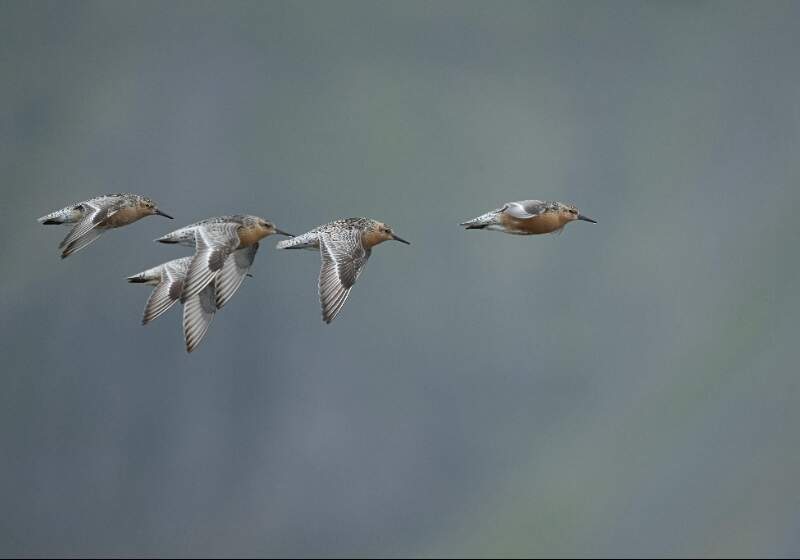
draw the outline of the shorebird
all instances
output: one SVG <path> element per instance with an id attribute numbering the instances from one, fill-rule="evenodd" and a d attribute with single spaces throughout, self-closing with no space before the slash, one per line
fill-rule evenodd
<path id="1" fill-rule="evenodd" d="M 572 221 L 579 220 L 596 223 L 596 221 L 581 214 L 575 206 L 558 202 L 551 202 L 536 200 L 526 200 L 507 203 L 502 207 L 460 224 L 468 229 L 485 229 L 519 235 L 531 235 L 558 232 L 562 230 L 566 224 Z"/>
<path id="2" fill-rule="evenodd" d="M 142 323 L 144 325 L 158 318 L 180 300 L 184 282 L 192 257 L 185 257 L 167 262 L 127 278 L 129 282 L 155 286 L 146 303 Z M 184 302 L 184 331 L 187 351 L 191 352 L 199 343 L 206 333 L 217 309 L 215 299 L 213 283 L 208 285 L 203 291 Z"/>
<path id="3" fill-rule="evenodd" d="M 100 196 L 69 206 L 38 218 L 39 223 L 46 225 L 76 224 L 59 246 L 62 251 L 61 257 L 65 258 L 96 240 L 104 231 L 128 225 L 148 215 L 159 215 L 172 219 L 169 215 L 159 210 L 155 202 L 138 194 L 121 193 Z"/>
<path id="4" fill-rule="evenodd" d="M 145 325 L 161 316 L 181 299 L 185 278 L 193 257 L 189 256 L 167 262 L 129 277 L 128 282 L 155 286 L 146 303 L 142 321 Z M 183 327 L 187 351 L 192 352 L 204 337 L 218 308 L 214 283 L 209 283 L 200 293 L 187 299 L 184 304 Z"/>
<path id="5" fill-rule="evenodd" d="M 276 247 L 280 249 L 304 249 L 319 250 L 322 261 L 318 286 L 323 321 L 328 324 L 337 316 L 346 301 L 353 286 L 363 269 L 371 253 L 372 247 L 387 240 L 394 240 L 406 244 L 410 243 L 394 234 L 391 227 L 381 222 L 367 218 L 347 218 L 319 226 L 304 234 L 278 243 Z"/>
<path id="6" fill-rule="evenodd" d="M 259 240 L 271 234 L 291 235 L 279 229 L 272 223 L 256 216 L 242 215 L 234 215 L 211 218 L 183 227 L 157 239 L 157 242 L 196 247 L 195 257 L 189 257 L 190 261 L 184 276 L 180 298 L 184 305 L 184 331 L 189 351 L 192 333 L 190 328 L 193 324 L 193 318 L 188 315 L 197 309 L 185 304 L 210 286 L 216 310 L 222 308 L 230 299 L 238 289 L 252 264 L 259 246 Z"/>

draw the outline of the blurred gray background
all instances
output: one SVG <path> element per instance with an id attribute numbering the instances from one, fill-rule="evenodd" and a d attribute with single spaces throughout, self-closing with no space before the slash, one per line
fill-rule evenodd
<path id="1" fill-rule="evenodd" d="M 798 360 L 798 222 L 800 202 L 800 4 L 796 2 L 213 2 L 5 2 L 0 3 L 0 167 L 2 176 L 0 463 L 0 555 L 476 556 L 797 555 L 800 551 L 800 474 Z M 160 234 L 204 217 L 239 212 L 259 214 L 296 233 L 344 215 L 383 219 L 414 244 L 378 246 L 343 312 L 331 326 L 322 325 L 316 295 L 317 255 L 274 251 L 274 237 L 265 241 L 249 279 L 192 356 L 184 352 L 177 308 L 145 329 L 138 324 L 149 289 L 125 283 L 126 276 L 186 253 L 185 249 L 151 243 Z M 67 229 L 37 225 L 37 216 L 93 195 L 120 190 L 149 195 L 177 219 L 149 218 L 105 237 L 63 262 L 56 248 Z M 599 224 L 574 223 L 561 235 L 526 238 L 460 230 L 457 222 L 524 197 L 572 201 Z"/>

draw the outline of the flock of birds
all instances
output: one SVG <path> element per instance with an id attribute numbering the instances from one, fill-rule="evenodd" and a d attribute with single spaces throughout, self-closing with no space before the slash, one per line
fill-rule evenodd
<path id="1" fill-rule="evenodd" d="M 318 285 L 323 321 L 328 324 L 338 315 L 371 254 L 373 247 L 387 240 L 410 244 L 395 234 L 389 225 L 369 218 L 350 218 L 337 220 L 317 227 L 301 235 L 294 236 L 278 228 L 270 221 L 252 215 L 233 215 L 206 219 L 178 229 L 157 239 L 160 243 L 184 245 L 195 249 L 195 255 L 172 260 L 129 277 L 127 281 L 154 286 L 145 306 L 142 323 L 146 324 L 158 318 L 179 301 L 183 304 L 183 328 L 187 351 L 192 352 L 204 337 L 216 312 L 228 302 L 248 275 L 262 238 L 275 234 L 289 237 L 276 245 L 277 249 L 306 249 L 319 251 L 322 261 Z M 39 222 L 46 225 L 74 225 L 59 247 L 64 259 L 89 245 L 107 230 L 123 227 L 151 214 L 173 218 L 160 210 L 155 202 L 140 195 L 125 193 L 99 196 L 61 209 L 39 218 Z M 485 229 L 520 235 L 531 235 L 559 232 L 571 221 L 580 220 L 597 223 L 567 203 L 526 200 L 510 203 L 460 224 L 467 229 Z"/>

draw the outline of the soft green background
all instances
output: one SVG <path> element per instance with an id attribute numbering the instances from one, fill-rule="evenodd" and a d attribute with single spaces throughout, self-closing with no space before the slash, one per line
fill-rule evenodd
<path id="1" fill-rule="evenodd" d="M 792 556 L 800 553 L 800 391 L 798 382 L 800 143 L 800 2 L 14 2 L 0 1 L 0 175 L 2 186 L 0 313 L 0 555 L 589 556 Z M 194 355 L 184 353 L 177 309 L 145 329 L 138 324 L 147 289 L 126 284 L 124 277 L 186 252 L 150 242 L 167 231 L 200 218 L 234 212 L 257 213 L 296 233 L 338 217 L 362 214 L 386 221 L 414 245 L 380 245 L 337 321 L 322 326 L 315 293 L 319 258 L 308 252 L 282 253 L 263 243 L 253 273 Z M 70 202 L 117 190 L 151 195 L 176 221 L 153 217 L 108 235 L 63 262 L 55 249 L 66 230 L 38 226 L 34 218 Z M 572 223 L 562 235 L 526 238 L 460 230 L 457 222 L 523 197 L 571 201 L 599 224 Z"/>

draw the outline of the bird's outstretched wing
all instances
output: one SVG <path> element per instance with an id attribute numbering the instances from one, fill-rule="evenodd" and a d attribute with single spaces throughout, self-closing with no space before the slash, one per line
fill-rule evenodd
<path id="1" fill-rule="evenodd" d="M 329 323 L 337 316 L 346 301 L 352 287 L 362 271 L 370 255 L 370 250 L 364 247 L 362 241 L 362 231 L 355 229 L 349 229 L 333 233 L 328 232 L 320 234 L 320 250 L 322 262 L 320 271 L 318 288 L 322 312 L 323 321 Z"/>
<path id="2" fill-rule="evenodd" d="M 183 325 L 186 347 L 187 352 L 192 352 L 202 340 L 208 330 L 217 308 L 215 302 L 214 285 L 210 282 L 200 293 L 190 297 L 184 302 L 183 317 Z"/>
<path id="3" fill-rule="evenodd" d="M 222 222 L 204 225 L 195 229 L 196 252 L 189 267 L 181 299 L 184 303 L 190 298 L 198 294 L 213 281 L 223 267 L 226 260 L 239 244 L 238 231 L 239 225 L 232 222 Z"/>
<path id="4" fill-rule="evenodd" d="M 161 282 L 155 287 L 147 301 L 143 315 L 142 324 L 145 325 L 159 317 L 174 305 L 181 297 L 188 265 L 185 259 L 179 259 L 165 264 L 164 265 Z"/>
<path id="5" fill-rule="evenodd" d="M 93 202 L 88 201 L 80 204 L 84 210 L 84 216 L 73 228 L 60 244 L 58 248 L 63 249 L 61 257 L 65 258 L 78 251 L 84 248 L 97 239 L 103 231 L 100 227 L 106 222 L 106 220 L 118 210 L 118 204 L 114 203 L 106 205 L 97 204 Z"/>
<path id="6" fill-rule="evenodd" d="M 502 211 L 514 218 L 521 219 L 528 219 L 533 218 L 541 214 L 546 207 L 546 203 L 539 200 L 524 200 L 526 201 L 511 202 L 506 204 Z"/>
<path id="7" fill-rule="evenodd" d="M 230 299 L 238 289 L 246 276 L 254 261 L 255 256 L 258 250 L 259 244 L 255 243 L 253 245 L 236 250 L 228 256 L 219 272 L 215 278 L 216 306 L 218 309 L 223 307 Z"/>

